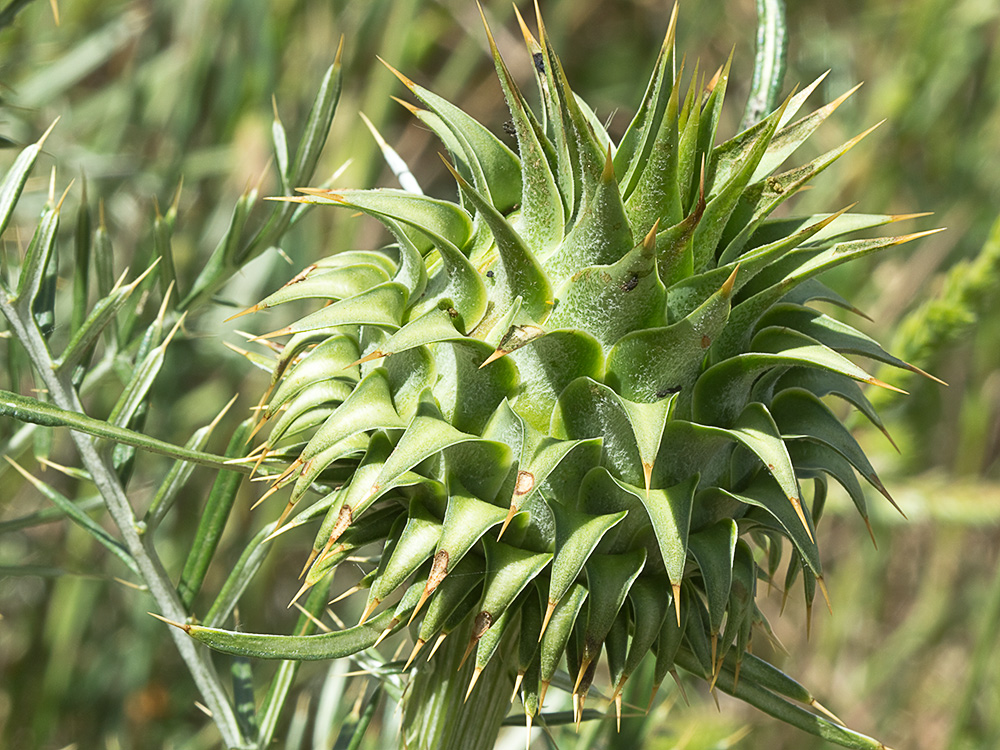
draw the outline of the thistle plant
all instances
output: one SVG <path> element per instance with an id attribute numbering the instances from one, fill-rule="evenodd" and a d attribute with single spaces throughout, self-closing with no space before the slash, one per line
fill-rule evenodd
<path id="1" fill-rule="evenodd" d="M 60 203 L 51 200 L 12 290 L 3 289 L 2 311 L 48 389 L 52 405 L 4 392 L 2 412 L 39 425 L 73 427 L 87 477 L 99 487 L 125 542 L 89 527 L 150 588 L 160 612 L 196 640 L 233 655 L 285 659 L 260 710 L 232 704 L 211 663 L 179 630 L 174 635 L 228 746 L 267 746 L 298 661 L 351 656 L 393 691 L 405 674 L 404 746 L 490 748 L 512 700 L 519 700 L 525 726 L 549 722 L 553 688 L 570 693 L 576 723 L 605 708 L 621 717 L 624 694 L 638 683 L 652 687 L 685 673 L 806 731 L 851 748 L 882 748 L 881 743 L 843 726 L 802 686 L 750 650 L 770 629 L 757 604 L 757 584 L 804 588 L 807 609 L 826 592 L 817 531 L 831 478 L 844 488 L 870 531 L 864 482 L 893 502 L 861 448 L 842 423 L 834 396 L 886 431 L 860 383 L 892 390 L 847 355 L 925 375 L 815 303 L 857 311 L 817 278 L 823 271 L 927 234 L 857 238 L 908 216 L 836 212 L 775 218 L 774 211 L 871 131 L 790 170 L 783 163 L 853 91 L 797 119 L 820 78 L 721 143 L 717 132 L 731 68 L 687 74 L 674 49 L 676 10 L 636 115 L 617 142 L 570 86 L 538 15 L 535 35 L 519 16 L 541 103 L 532 109 L 486 30 L 516 142 L 514 149 L 460 109 L 397 72 L 418 103 L 405 106 L 442 141 L 458 193 L 454 202 L 403 190 L 301 189 L 258 233 L 241 238 L 253 197 L 240 203 L 229 232 L 178 308 L 195 308 L 302 215 L 295 203 L 338 206 L 379 219 L 395 242 L 378 250 L 348 250 L 317 261 L 247 313 L 291 302 L 316 301 L 318 310 L 263 337 L 268 354 L 244 353 L 272 375 L 253 426 L 246 422 L 229 443 L 230 462 L 201 451 L 208 432 L 200 431 L 185 450 L 140 435 L 142 408 L 180 313 L 165 303 L 142 344 L 126 345 L 135 332 L 135 296 L 151 276 L 102 290 L 110 300 L 87 311 L 86 288 L 74 306 L 74 337 L 58 358 L 49 349 L 53 248 Z M 366 597 L 357 625 L 314 636 L 305 614 L 294 636 L 222 630 L 274 538 L 310 523 L 320 524 L 300 575 L 308 613 L 318 613 L 329 598 L 334 573 L 364 550 L 377 550 L 354 593 Z M 209 611 L 197 621 L 192 608 L 236 492 L 237 468 L 271 482 L 260 503 L 290 493 L 276 518 L 250 543 Z M 180 489 L 193 460 L 221 469 L 177 586 L 168 577 L 148 540 Z M 81 416 L 79 369 L 99 338 L 120 369 L 135 368 L 114 416 L 104 421 Z M 89 435 L 172 455 L 177 462 L 141 525 L 125 496 L 133 453 L 121 448 L 98 455 Z M 339 65 L 328 74 L 297 157 L 289 159 L 279 122 L 275 138 L 282 189 L 311 178 L 339 89 Z M 42 142 L 26 150 L 0 187 L 4 227 Z M 169 216 L 158 228 L 159 278 L 170 289 Z M 385 638 L 406 633 L 408 650 L 395 662 L 378 650 Z M 238 458 L 246 442 L 266 426 L 266 437 L 246 461 Z M 54 495 L 57 504 L 84 526 L 88 520 Z M 110 325 L 124 305 L 129 325 Z M 252 688 L 241 671 L 236 693 Z"/>
<path id="2" fill-rule="evenodd" d="M 637 114 L 617 143 L 568 82 L 538 15 L 536 37 L 518 15 L 542 104 L 533 111 L 486 30 L 516 138 L 515 151 L 465 112 L 389 67 L 421 104 L 405 106 L 442 141 L 459 196 L 451 202 L 404 190 L 300 189 L 299 203 L 339 206 L 377 218 L 396 240 L 384 249 L 339 252 L 314 263 L 245 313 L 304 299 L 323 303 L 315 312 L 258 339 L 272 343 L 271 383 L 260 403 L 260 423 L 271 430 L 250 460 L 271 483 L 262 501 L 286 487 L 291 491 L 271 537 L 322 516 L 311 551 L 305 555 L 300 592 L 328 590 L 333 571 L 359 549 L 375 543 L 381 552 L 357 588 L 368 595 L 357 626 L 314 637 L 247 635 L 186 624 L 189 634 L 216 648 L 240 654 L 303 659 L 341 656 L 368 650 L 399 630 L 413 641 L 400 670 L 410 673 L 404 745 L 490 747 L 513 693 L 531 727 L 555 681 L 571 691 L 574 717 L 579 722 L 604 650 L 612 703 L 620 716 L 623 690 L 638 669 L 651 670 L 653 690 L 680 669 L 795 726 L 844 746 L 875 749 L 882 744 L 842 726 L 805 688 L 751 652 L 752 639 L 768 637 L 769 627 L 756 602 L 758 581 L 788 588 L 800 580 L 810 609 L 817 591 L 827 597 L 817 533 L 830 477 L 845 489 L 871 532 L 862 480 L 894 502 L 827 397 L 836 395 L 885 432 L 859 383 L 889 389 L 846 355 L 916 371 L 853 327 L 815 308 L 818 302 L 858 312 L 817 278 L 828 269 L 927 234 L 855 239 L 858 233 L 911 217 L 835 212 L 775 219 L 772 213 L 871 131 L 797 167 L 781 166 L 850 93 L 795 120 L 820 79 L 729 140 L 715 143 L 731 66 L 687 76 L 675 50 L 676 9 Z"/>

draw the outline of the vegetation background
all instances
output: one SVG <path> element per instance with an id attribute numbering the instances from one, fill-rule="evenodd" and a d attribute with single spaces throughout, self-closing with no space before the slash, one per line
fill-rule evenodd
<path id="1" fill-rule="evenodd" d="M 834 612 L 815 611 L 809 643 L 800 593 L 794 592 L 780 619 L 781 594 L 775 590 L 766 603 L 788 655 L 777 657 L 849 724 L 900 748 L 1000 748 L 1000 356 L 1000 8 L 994 0 L 849 0 L 789 4 L 787 90 L 831 69 L 816 96 L 827 102 L 861 80 L 866 82 L 812 140 L 823 151 L 886 117 L 887 122 L 819 181 L 800 209 L 860 203 L 859 210 L 875 213 L 935 212 L 916 227 L 947 226 L 950 230 L 826 279 L 872 317 L 871 335 L 950 383 L 949 389 L 887 375 L 912 395 L 881 401 L 900 455 L 871 429 L 860 437 L 909 520 L 875 501 L 872 518 L 879 549 L 873 549 L 847 499 L 836 495 L 820 530 Z M 394 185 L 359 111 L 396 147 L 428 193 L 453 191 L 432 137 L 390 98 L 405 94 L 376 54 L 502 133 L 507 116 L 475 7 L 469 0 L 176 0 L 80 0 L 60 6 L 58 25 L 49 2 L 12 0 L 0 12 L 0 142 L 2 167 L 60 117 L 3 241 L 5 258 L 22 252 L 46 197 L 53 166 L 58 193 L 75 177 L 64 207 L 67 216 L 100 203 L 114 247 L 114 275 L 150 257 L 154 216 L 167 210 L 183 178 L 172 239 L 176 274 L 183 294 L 227 228 L 236 202 L 258 181 L 261 197 L 279 191 L 269 168 L 272 97 L 291 138 L 297 139 L 322 76 L 344 36 L 344 91 L 317 173 L 319 181 L 343 167 L 338 185 Z M 123 566 L 84 531 L 47 510 L 49 502 L 4 461 L 0 476 L 0 746 L 15 748 L 213 748 L 218 735 L 193 704 L 194 687 L 161 624 L 148 617 L 149 599 L 119 582 Z M 279 327 L 279 319 L 221 322 L 319 256 L 383 241 L 374 223 L 330 211 L 310 213 L 282 242 L 288 258 L 265 252 L 185 322 L 152 389 L 145 431 L 180 444 L 237 394 L 208 447 L 218 453 L 257 399 L 267 377 L 223 346 L 241 325 Z M 620 135 L 641 93 L 671 12 L 665 0 L 545 0 L 546 23 L 572 83 Z M 823 744 L 728 700 L 719 714 L 707 695 L 692 695 L 689 710 L 670 692 L 644 727 L 646 748 L 819 748 Z M 677 46 L 712 70 L 736 48 L 730 103 L 743 101 L 752 70 L 755 11 L 751 0 L 705 0 L 682 6 Z M 254 629 L 288 632 L 296 613 L 285 611 L 309 535 L 283 537 L 240 606 Z M 15 440 L 21 425 L 0 419 L 3 453 L 74 498 L 79 485 L 35 458 L 73 465 L 75 450 L 63 433 Z M 179 570 L 214 474 L 198 468 L 158 535 L 167 570 Z M 249 510 L 254 491 L 244 483 L 205 588 L 217 590 L 242 545 L 277 509 Z M 327 679 L 327 665 L 313 665 L 300 674 L 299 704 L 283 721 L 286 746 L 294 748 Z M 483 2 L 514 75 L 526 80 L 530 70 L 509 3 Z M 149 504 L 168 463 L 140 454 L 130 486 L 134 506 Z M 31 392 L 22 352 L 0 331 L 3 388 Z M 614 727 L 603 721 L 580 734 L 559 733 L 559 747 L 601 747 Z M 366 748 L 392 743 L 393 707 L 388 704 L 365 739 Z M 89 414 L 107 414 L 118 391 L 98 388 L 87 400 Z M 65 262 L 58 281 L 63 292 L 72 285 L 72 264 Z M 732 134 L 741 112 L 731 105 L 722 134 Z M 365 688 L 361 677 L 345 692 L 345 707 Z M 332 735 L 313 732 L 313 746 L 333 746 Z M 152 289 L 147 319 L 163 297 Z M 258 201 L 252 220 L 269 210 Z"/>

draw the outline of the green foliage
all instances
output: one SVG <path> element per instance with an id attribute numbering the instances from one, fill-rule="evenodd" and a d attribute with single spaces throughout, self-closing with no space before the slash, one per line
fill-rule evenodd
<path id="1" fill-rule="evenodd" d="M 274 243 L 300 266 L 338 248 L 379 245 L 386 238 L 344 212 L 313 212 L 275 241 L 276 222 L 293 204 L 264 204 L 262 197 L 292 194 L 297 148 L 342 34 L 344 83 L 329 142 L 309 184 L 390 184 L 406 167 L 382 168 L 379 148 L 353 118 L 359 108 L 404 157 L 430 195 L 454 195 L 454 181 L 440 166 L 431 132 L 446 114 L 420 110 L 421 129 L 389 100 L 399 83 L 372 63 L 377 52 L 450 100 L 466 103 L 509 150 L 504 121 L 520 135 L 529 125 L 504 109 L 476 21 L 465 4 L 383 0 L 367 3 L 212 2 L 175 4 L 63 3 L 58 27 L 48 2 L 10 2 L 0 13 L 0 44 L 5 61 L 0 130 L 4 171 L 58 119 L 23 186 L 5 182 L 2 272 L 8 293 L 17 291 L 27 246 L 36 272 L 24 278 L 19 319 L 39 332 L 43 345 L 24 347 L 9 326 L 0 331 L 3 389 L 19 400 L 5 403 L 32 424 L 0 418 L 0 450 L 35 477 L 31 482 L 2 461 L 0 604 L 4 625 L 0 662 L 0 744 L 16 747 L 218 745 L 218 733 L 195 708 L 190 672 L 149 611 L 156 606 L 129 564 L 144 556 L 164 566 L 149 579 L 176 582 L 194 551 L 203 507 L 219 474 L 178 457 L 240 453 L 227 443 L 262 388 L 237 357 L 220 356 L 217 339 L 234 340 L 220 302 L 257 299 L 288 277 Z M 866 424 L 871 411 L 854 432 L 912 520 L 903 528 L 853 478 L 849 462 L 835 470 L 849 495 L 832 488 L 820 532 L 836 610 L 816 623 L 807 649 L 801 607 L 777 619 L 778 594 L 758 601 L 792 655 L 762 653 L 817 686 L 843 675 L 820 699 L 900 746 L 945 745 L 974 748 L 997 745 L 995 615 L 996 466 L 996 306 L 988 295 L 995 262 L 975 259 L 996 217 L 996 176 L 987 149 L 997 116 L 996 6 L 988 0 L 923 0 L 895 7 L 859 2 L 834 15 L 811 3 L 789 7 L 789 85 L 832 71 L 815 92 L 827 101 L 859 79 L 869 83 L 811 138 L 824 152 L 883 116 L 889 118 L 865 153 L 836 168 L 805 197 L 817 214 L 792 230 L 775 221 L 773 241 L 830 217 L 820 211 L 863 193 L 865 215 L 836 218 L 813 239 L 876 228 L 901 210 L 932 209 L 951 231 L 924 243 L 925 250 L 831 271 L 822 298 L 837 304 L 845 291 L 878 321 L 865 331 L 883 342 L 895 320 L 937 291 L 936 273 L 960 262 L 939 298 L 904 324 L 893 351 L 952 383 L 948 390 L 904 376 L 913 396 L 887 404 L 886 421 L 911 468 L 963 472 L 908 479 Z M 343 665 L 244 662 L 219 656 L 203 677 L 238 686 L 231 728 L 267 743 L 378 747 L 396 735 L 401 684 L 391 642 L 353 657 L 371 676 L 343 677 Z M 258 497 L 242 483 L 191 609 L 203 628 L 306 634 L 325 623 L 284 609 L 314 528 L 338 495 L 288 519 L 281 535 L 248 508 Z M 556 686 L 547 699 L 548 726 L 562 746 L 727 747 L 755 726 L 752 745 L 803 748 L 809 740 L 742 712 L 723 718 L 686 683 L 695 708 L 681 711 L 674 691 L 645 718 L 648 691 L 668 673 L 643 664 L 624 685 L 621 735 L 612 720 L 585 723 L 576 739 L 568 690 L 556 662 L 570 636 L 578 608 L 558 606 L 541 643 Z M 605 124 L 613 107 L 639 99 L 635 80 L 619 71 L 649 69 L 660 43 L 663 8 L 624 2 L 611 15 L 599 2 L 553 2 L 545 4 L 550 39 L 563 51 L 567 75 L 595 107 L 581 116 Z M 684 10 L 687 60 L 721 61 L 736 39 L 735 68 L 749 69 L 753 5 L 715 2 Z M 434 632 L 459 632 L 453 616 L 464 592 L 449 575 L 421 613 L 422 659 L 435 645 Z M 372 569 L 370 540 L 390 534 L 397 514 L 368 512 L 366 534 L 344 536 L 328 562 L 353 557 Z M 421 326 L 399 328 L 393 352 L 459 335 L 447 311 L 430 306 Z M 106 466 L 100 491 L 65 428 L 37 424 L 52 418 L 90 433 Z M 636 667 L 613 621 L 608 636 L 611 676 L 598 672 L 596 688 L 611 696 L 617 675 Z M 140 542 L 116 529 L 104 502 L 116 483 L 124 489 Z M 835 392 L 860 409 L 866 404 L 856 385 L 823 380 L 818 370 L 798 383 L 812 392 Z M 505 54 L 518 33 L 508 4 L 486 9 Z M 42 379 L 45 349 L 79 404 L 59 403 Z M 361 374 L 351 368 L 320 385 L 314 399 L 343 398 Z M 481 558 L 461 553 L 471 536 L 446 542 L 460 559 L 452 574 L 484 575 Z M 597 516 L 579 556 L 622 525 L 615 514 Z M 881 549 L 858 552 L 856 510 L 865 508 Z M 799 440 L 793 447 L 795 462 L 831 461 L 829 448 Z M 468 523 L 494 535 L 502 522 L 491 505 Z M 530 637 L 508 651 L 532 680 Z M 536 474 L 556 462 L 551 445 L 529 450 Z M 300 600 L 322 620 L 327 594 L 321 585 Z M 739 106 L 718 112 L 720 141 L 734 132 Z M 287 410 L 278 417 L 291 435 L 316 427 Z M 530 80 L 531 63 L 510 54 L 511 81 Z M 334 611 L 355 622 L 366 602 L 356 597 Z M 475 192 L 482 178 L 455 156 L 455 167 Z M 393 270 L 367 255 L 373 287 Z M 625 405 L 630 430 L 657 420 Z M 247 684 L 265 685 L 254 714 L 247 709 Z M 350 590 L 359 580 L 345 565 L 333 585 Z M 631 113 L 621 112 L 607 127 L 619 141 Z M 741 104 L 748 81 L 732 78 L 728 97 Z M 343 347 L 331 358 L 343 368 L 362 356 Z M 420 394 L 412 389 L 399 415 L 416 413 Z M 432 363 L 415 358 L 411 387 Z M 569 455 L 583 462 L 593 455 L 584 442 Z M 640 576 L 627 596 L 649 598 Z M 715 623 L 721 596 L 700 615 Z M 723 284 L 726 274 L 702 280 L 711 292 Z M 292 399 L 298 386 L 285 380 L 281 399 Z M 557 535 L 580 522 L 555 519 Z M 254 264 L 238 272 L 239 260 L 259 252 Z M 785 569 L 759 561 L 780 582 Z M 554 187 L 568 175 L 554 174 L 539 183 Z M 472 212 L 475 196 L 466 190 L 461 205 Z M 479 660 L 467 662 L 461 693 Z M 276 328 L 296 319 L 274 311 Z M 142 450 L 112 444 L 126 435 Z M 567 216 L 561 199 L 544 207 Z M 695 533 L 688 548 L 705 557 Z M 591 351 L 599 342 L 565 341 Z M 189 315 L 178 324 L 181 294 Z M 236 393 L 235 409 L 219 410 Z"/>

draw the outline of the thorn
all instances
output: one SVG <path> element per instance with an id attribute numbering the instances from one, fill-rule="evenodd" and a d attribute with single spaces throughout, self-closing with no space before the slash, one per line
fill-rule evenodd
<path id="1" fill-rule="evenodd" d="M 540 632 L 538 640 L 540 643 L 558 602 L 548 600 L 547 606 Z"/>
<path id="2" fill-rule="evenodd" d="M 476 666 L 469 684 L 467 691 L 463 700 L 463 703 L 467 701 L 479 678 L 483 670 L 483 667 Z"/>
<path id="3" fill-rule="evenodd" d="M 482 369 L 494 361 L 504 356 L 508 353 L 498 348 L 487 357 L 480 365 L 478 369 Z"/>
<path id="4" fill-rule="evenodd" d="M 267 309 L 266 307 L 262 308 L 259 303 L 258 303 L 235 314 L 223 320 L 224 323 L 227 323 L 231 321 L 241 317 L 258 311 L 263 309 Z"/>
<path id="5" fill-rule="evenodd" d="M 934 212 L 918 212 L 920 213 L 900 214 L 890 215 L 890 223 L 915 219 L 933 215 Z"/>
<path id="6" fill-rule="evenodd" d="M 540 710 L 542 706 L 550 683 L 547 681 L 541 681 L 539 688 L 539 693 L 538 704 Z"/>
<path id="7" fill-rule="evenodd" d="M 387 637 L 391 634 L 395 625 L 390 622 L 390 625 L 383 630 L 379 635 L 376 640 L 373 644 L 371 648 L 375 648 Z M 396 622 L 395 620 L 392 622 Z"/>
<path id="8" fill-rule="evenodd" d="M 680 598 L 681 588 L 680 583 L 675 583 L 671 583 L 675 608 L 677 623 L 679 628 L 681 625 L 681 609 Z"/>
<path id="9" fill-rule="evenodd" d="M 518 510 L 513 503 L 512 503 L 504 520 L 501 526 L 497 539 L 499 541 L 511 521 L 516 514 Z"/>
<path id="10" fill-rule="evenodd" d="M 829 612 L 832 616 L 833 612 L 831 600 L 826 586 L 824 580 L 821 576 L 816 576 L 816 581 L 820 589 L 827 606 Z"/>
<path id="11" fill-rule="evenodd" d="M 523 680 L 525 673 L 523 670 L 519 670 L 516 676 L 513 691 L 511 695 L 510 702 L 512 705 L 516 698 Z"/>
<path id="12" fill-rule="evenodd" d="M 576 693 L 581 683 L 585 673 L 593 659 L 591 659 L 582 661 L 580 668 L 573 687 L 573 692 Z"/>
<path id="13" fill-rule="evenodd" d="M 540 48 L 537 41 L 531 33 L 526 24 L 516 5 L 514 5 L 514 11 L 524 40 L 530 52 L 534 52 L 536 48 Z"/>
<path id="14" fill-rule="evenodd" d="M 472 637 L 467 645 L 466 649 L 462 657 L 457 671 L 460 671 L 464 665 L 465 662 L 476 646 L 478 642 L 478 638 Z"/>
<path id="15" fill-rule="evenodd" d="M 527 711 L 525 711 L 526 727 L 526 741 L 525 750 L 530 750 L 531 739 L 532 717 Z"/>
<path id="16" fill-rule="evenodd" d="M 674 680 L 679 690 L 684 701 L 685 705 L 690 706 L 690 703 L 684 687 L 675 668 L 668 671 Z"/>
<path id="17" fill-rule="evenodd" d="M 815 543 L 814 537 L 807 521 L 799 498 L 795 497 L 789 497 L 789 502 L 790 501 L 811 542 Z"/>
<path id="18" fill-rule="evenodd" d="M 724 283 L 720 290 L 720 295 L 724 298 L 728 299 L 732 294 L 738 270 L 739 270 L 740 265 L 738 262 L 732 273 Z"/>
<path id="19" fill-rule="evenodd" d="M 314 548 L 311 551 L 298 577 L 299 580 L 305 575 L 320 552 Z"/>
<path id="20" fill-rule="evenodd" d="M 438 636 L 431 650 L 428 655 L 427 659 L 430 660 L 438 649 L 448 634 L 446 633 L 442 633 L 438 635 Z"/>
<path id="21" fill-rule="evenodd" d="M 422 607 L 433 592 L 433 589 L 429 590 L 426 585 L 418 602 L 413 610 L 407 623 L 408 627 L 412 623 Z"/>
<path id="22" fill-rule="evenodd" d="M 876 539 L 873 530 L 872 526 L 868 517 L 864 515 L 863 519 L 871 538 L 873 545 L 876 550 L 878 549 Z"/>
<path id="23" fill-rule="evenodd" d="M 412 90 L 416 85 L 412 80 L 400 72 L 378 55 L 375 57 L 408 88 Z"/>
<path id="24" fill-rule="evenodd" d="M 191 625 L 186 623 L 180 623 L 169 619 L 153 612 L 148 612 L 146 613 L 161 621 L 184 631 L 190 635 Z"/>
<path id="25" fill-rule="evenodd" d="M 616 729 L 617 733 L 620 733 L 621 727 L 622 699 L 620 692 L 616 694 L 614 699 L 616 715 Z"/>
<path id="26" fill-rule="evenodd" d="M 840 725 L 846 726 L 840 718 L 813 698 L 808 705 L 824 714 Z"/>
<path id="27" fill-rule="evenodd" d="M 642 464 L 645 488 L 647 495 L 647 500 L 651 489 L 651 479 L 654 466 L 652 463 L 644 462 Z"/>
<path id="28" fill-rule="evenodd" d="M 380 602 L 379 598 L 372 597 L 368 602 L 363 613 L 358 623 L 359 626 L 363 624 L 371 615 L 378 606 Z"/>
<path id="29" fill-rule="evenodd" d="M 252 504 L 250 509 L 253 510 L 282 487 L 277 482 L 269 488 L 256 502 Z M 263 481 L 269 479 L 269 477 L 259 477 L 256 479 Z"/>
<path id="30" fill-rule="evenodd" d="M 376 350 L 344 367 L 345 370 L 355 367 L 373 360 L 389 356 L 388 354 L 378 350 Z"/>
<path id="31" fill-rule="evenodd" d="M 612 150 L 610 143 L 607 150 L 605 166 L 602 172 L 601 179 L 604 183 L 610 184 L 612 180 L 615 180 L 615 175 Z"/>
<path id="32" fill-rule="evenodd" d="M 660 221 L 659 217 L 654 223 L 649 231 L 645 236 L 642 242 L 643 249 L 648 253 L 655 250 L 655 241 Z"/>
<path id="33" fill-rule="evenodd" d="M 346 590 L 328 603 L 331 605 L 343 600 L 356 593 L 362 589 L 361 585 L 356 585 Z"/>
<path id="34" fill-rule="evenodd" d="M 904 395 L 909 395 L 909 392 L 906 391 L 891 385 L 874 377 L 869 377 L 866 382 L 873 385 Z"/>
<path id="35" fill-rule="evenodd" d="M 653 685 L 649 699 L 644 713 L 647 715 L 652 707 L 653 702 L 660 689 L 661 683 L 657 682 L 657 683 Z"/>
<path id="36" fill-rule="evenodd" d="M 57 117 L 47 129 L 39 139 L 36 143 L 40 148 L 47 139 L 61 118 Z M 100 224 L 103 225 L 103 220 Z"/>
<path id="37" fill-rule="evenodd" d="M 418 639 L 415 644 L 409 656 L 404 665 L 403 671 L 406 671 L 409 667 L 426 642 L 422 639 Z"/>
<path id="38" fill-rule="evenodd" d="M 300 588 L 286 607 L 286 609 L 292 607 L 297 601 L 307 590 L 311 588 L 313 584 L 307 581 Z"/>

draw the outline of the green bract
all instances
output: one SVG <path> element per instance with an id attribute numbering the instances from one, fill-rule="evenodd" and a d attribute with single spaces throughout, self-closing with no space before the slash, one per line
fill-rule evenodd
<path id="1" fill-rule="evenodd" d="M 840 395 L 882 429 L 857 382 L 882 385 L 845 354 L 909 368 L 860 332 L 808 306 L 816 300 L 851 307 L 816 278 L 828 268 L 920 236 L 850 239 L 851 235 L 903 217 L 838 213 L 773 219 L 771 213 L 863 137 L 783 172 L 782 165 L 845 97 L 793 121 L 819 81 L 790 97 L 774 113 L 727 141 L 714 145 L 730 65 L 705 81 L 696 71 L 685 91 L 676 62 L 673 19 L 642 102 L 624 136 L 615 144 L 588 106 L 571 91 L 539 19 L 538 40 L 524 29 L 542 104 L 532 111 L 489 38 L 516 134 L 517 153 L 461 110 L 398 73 L 423 106 L 412 110 L 444 142 L 458 188 L 457 203 L 397 190 L 303 190 L 302 202 L 346 207 L 378 218 L 397 239 L 390 248 L 340 253 L 315 263 L 252 310 L 308 298 L 327 304 L 269 337 L 286 336 L 262 411 L 274 424 L 262 456 L 293 459 L 271 488 L 292 488 L 285 514 L 331 476 L 350 478 L 317 502 L 329 506 L 306 565 L 304 590 L 321 582 L 378 527 L 384 546 L 379 565 L 363 582 L 370 592 L 361 625 L 340 635 L 265 640 L 264 655 L 323 659 L 370 647 L 383 634 L 409 625 L 416 645 L 408 663 L 467 619 L 474 622 L 465 655 L 475 654 L 474 682 L 490 660 L 507 657 L 531 720 L 561 663 L 570 671 L 578 715 L 603 647 L 607 653 L 615 699 L 645 657 L 655 661 L 657 684 L 677 666 L 803 729 L 855 748 L 881 746 L 793 703 L 817 705 L 806 690 L 746 651 L 761 615 L 755 603 L 756 582 L 776 575 L 786 541 L 793 553 L 790 577 L 801 571 L 809 601 L 824 581 L 815 529 L 830 476 L 846 488 L 867 524 L 865 498 L 854 472 L 886 494 L 867 458 L 822 397 Z M 217 631 L 194 627 L 191 634 L 216 646 L 249 654 Z M 514 651 L 497 649 L 504 634 L 517 632 Z"/>

